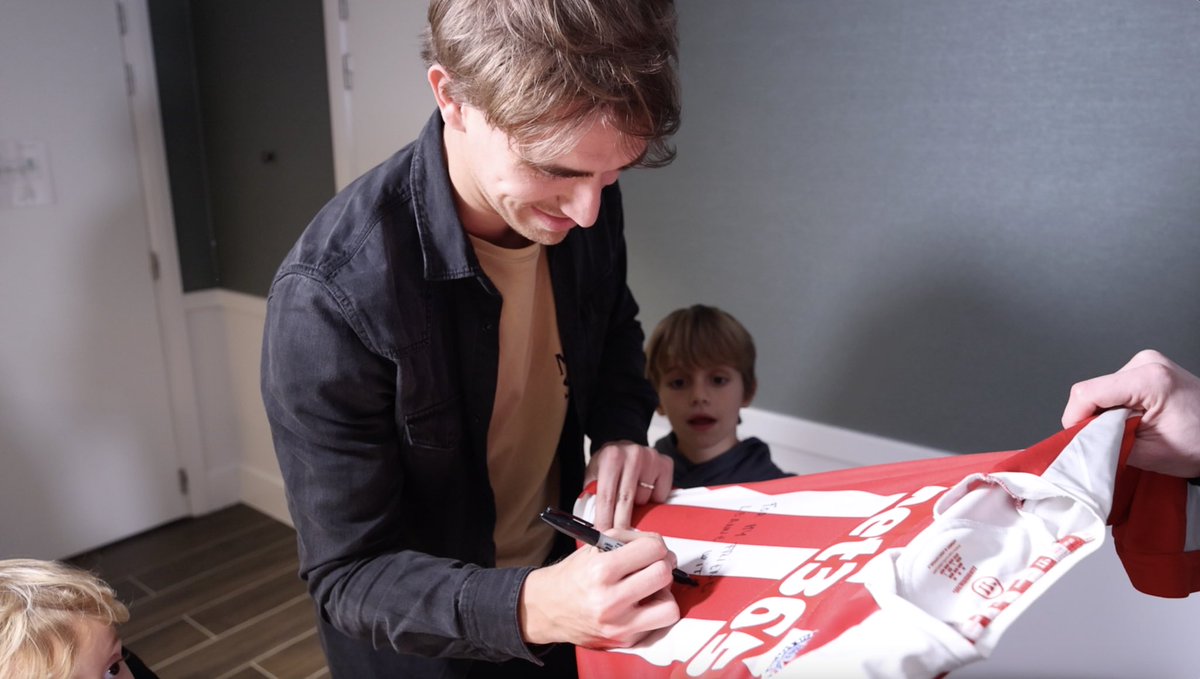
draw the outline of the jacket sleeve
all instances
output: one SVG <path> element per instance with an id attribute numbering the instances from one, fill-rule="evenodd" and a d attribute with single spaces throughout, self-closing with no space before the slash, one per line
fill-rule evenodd
<path id="1" fill-rule="evenodd" d="M 262 394 L 299 542 L 300 571 L 322 616 L 345 635 L 371 640 L 376 647 L 421 655 L 503 660 L 516 656 L 535 661 L 520 635 L 517 606 L 520 588 L 530 568 L 491 569 L 402 548 L 406 527 L 423 518 L 403 515 L 398 497 L 404 487 L 400 457 L 407 452 L 395 422 L 395 363 L 366 344 L 357 330 L 355 316 L 340 306 L 337 291 L 303 271 L 280 274 L 269 296 L 262 357 Z"/>
<path id="2" fill-rule="evenodd" d="M 606 215 L 612 229 L 610 246 L 613 268 L 603 282 L 610 288 L 606 293 L 613 300 L 608 309 L 605 339 L 600 348 L 600 362 L 586 428 L 593 452 L 606 443 L 616 440 L 630 440 L 646 446 L 648 427 L 657 402 L 657 395 L 645 377 L 644 333 L 637 317 L 639 308 L 627 284 L 627 258 L 622 207 L 618 185 L 614 184 L 607 191 Z"/>

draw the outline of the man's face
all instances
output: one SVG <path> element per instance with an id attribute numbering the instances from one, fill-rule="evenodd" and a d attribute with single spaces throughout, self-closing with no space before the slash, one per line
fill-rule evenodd
<path id="1" fill-rule="evenodd" d="M 91 619 L 85 619 L 77 625 L 79 643 L 75 666 L 71 679 L 132 679 L 132 675 L 127 665 L 122 659 L 122 646 L 114 628 L 110 625 Z"/>
<path id="2" fill-rule="evenodd" d="M 476 236 L 505 247 L 516 247 L 532 242 L 548 245 L 560 243 L 574 226 L 590 227 L 595 223 L 600 207 L 600 193 L 603 188 L 616 182 L 621 172 L 638 159 L 645 147 L 644 142 L 631 140 L 598 118 L 571 149 L 552 160 L 536 163 L 521 157 L 506 134 L 488 124 L 479 110 L 463 105 L 463 134 L 457 147 L 447 146 L 451 153 L 457 153 L 459 163 L 451 159 L 451 174 L 459 202 L 459 212 L 467 231 Z"/>
<path id="3" fill-rule="evenodd" d="M 742 377 L 739 371 L 727 365 L 719 365 L 704 368 L 668 370 L 657 387 L 660 404 L 659 411 L 666 415 L 677 438 L 678 450 L 693 463 L 707 462 L 732 448 L 737 442 L 736 430 L 740 408 L 748 404 Z"/>

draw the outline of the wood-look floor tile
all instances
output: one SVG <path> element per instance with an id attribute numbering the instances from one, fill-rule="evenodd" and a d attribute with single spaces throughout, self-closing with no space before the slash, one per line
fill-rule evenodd
<path id="1" fill-rule="evenodd" d="M 273 519 L 244 505 L 239 504 L 199 517 L 173 522 L 119 542 L 74 557 L 69 561 L 83 568 L 97 572 L 107 580 L 141 572 L 176 559 L 181 554 L 191 552 L 232 533 L 275 522 Z"/>
<path id="2" fill-rule="evenodd" d="M 178 620 L 152 632 L 135 637 L 122 634 L 123 641 L 132 650 L 148 665 L 156 665 L 193 647 L 210 641 L 212 637 L 184 620 Z"/>
<path id="3" fill-rule="evenodd" d="M 193 651 L 153 670 L 161 676 L 176 679 L 211 679 L 230 671 L 291 641 L 315 628 L 315 615 L 308 597 L 299 597 L 291 604 L 277 610 L 245 626 L 234 630 L 207 644 L 197 647 Z"/>
<path id="4" fill-rule="evenodd" d="M 250 666 L 230 675 L 226 675 L 226 679 L 266 679 L 267 676 L 252 666 Z"/>
<path id="5" fill-rule="evenodd" d="M 162 590 L 219 566 L 229 560 L 230 555 L 243 554 L 282 540 L 295 539 L 295 532 L 289 527 L 283 524 L 274 522 L 231 534 L 208 544 L 204 548 L 182 556 L 155 568 L 141 572 L 137 576 L 138 580 L 154 591 Z"/>
<path id="6" fill-rule="evenodd" d="M 190 613 L 190 617 L 206 629 L 215 634 L 220 634 L 263 612 L 276 607 L 306 593 L 306 586 L 292 569 L 262 582 L 235 597 L 231 597 L 200 608 Z"/>
<path id="7" fill-rule="evenodd" d="M 134 602 L 144 598 L 150 595 L 146 588 L 142 586 L 131 577 L 127 577 L 112 581 L 107 582 L 115 591 L 119 600 L 128 606 Z"/>
<path id="8" fill-rule="evenodd" d="M 289 539 L 247 555 L 231 560 L 227 563 L 181 585 L 135 603 L 130 610 L 131 620 L 124 626 L 130 635 L 135 635 L 192 612 L 204 606 L 227 597 L 240 595 L 256 584 L 283 573 L 295 573 L 298 568 L 295 542 Z"/>
<path id="9" fill-rule="evenodd" d="M 326 662 L 315 627 L 312 633 L 268 656 L 259 658 L 256 663 L 268 672 L 279 679 L 305 679 L 326 666 Z"/>
<path id="10" fill-rule="evenodd" d="M 281 679 L 294 675 L 299 679 L 329 679 L 315 634 L 315 611 L 297 574 L 295 532 L 288 526 L 242 504 L 198 518 L 178 521 L 76 557 L 72 562 L 98 573 L 111 583 L 131 610 L 131 620 L 120 629 L 123 639 L 165 679 L 195 677 L 231 679 Z"/>

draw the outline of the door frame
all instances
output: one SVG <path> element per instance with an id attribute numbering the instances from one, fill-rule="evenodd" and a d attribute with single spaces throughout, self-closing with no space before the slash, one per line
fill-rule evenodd
<path id="1" fill-rule="evenodd" d="M 322 0 L 324 25 L 327 77 L 329 95 L 330 123 L 334 167 L 335 189 L 339 191 L 350 183 L 355 178 L 353 153 L 352 94 L 347 78 L 352 71 L 348 17 L 350 0 Z"/>
<path id="2" fill-rule="evenodd" d="M 153 285 L 168 385 L 172 431 L 179 463 L 187 478 L 186 503 L 193 517 L 215 510 L 207 473 L 190 343 L 169 182 L 147 0 L 113 0 L 123 29 L 121 37 L 124 56 L 132 84 L 129 102 L 148 226 L 149 260 L 153 258 L 159 273 Z"/>

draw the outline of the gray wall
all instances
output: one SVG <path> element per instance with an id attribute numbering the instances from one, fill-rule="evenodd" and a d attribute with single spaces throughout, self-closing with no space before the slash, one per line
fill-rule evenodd
<path id="1" fill-rule="evenodd" d="M 1155 347 L 1200 370 L 1200 5 L 1196 0 L 977 1 L 957 0 L 687 1 L 680 3 L 684 124 L 677 138 L 679 158 L 669 169 L 631 172 L 624 179 L 632 285 L 648 330 L 671 309 L 696 302 L 717 304 L 741 319 L 756 337 L 760 353 L 757 407 L 952 451 L 968 452 L 1022 447 L 1057 431 L 1059 415 L 1072 382 L 1115 369 L 1139 348 Z"/>
<path id="2" fill-rule="evenodd" d="M 724 307 L 743 320 L 759 341 L 761 384 L 756 407 L 951 451 L 971 452 L 1021 447 L 1057 431 L 1059 414 L 1072 382 L 1115 369 L 1140 347 L 1158 348 L 1200 371 L 1200 6 L 1194 0 L 680 0 L 684 113 L 677 162 L 667 169 L 629 172 L 624 179 L 632 281 L 647 330 L 673 308 L 702 301 Z M 261 295 L 284 252 L 330 192 L 323 177 L 306 184 L 279 181 L 298 154 L 327 151 L 328 133 L 296 129 L 303 116 L 271 113 L 245 138 L 225 129 L 225 112 L 204 110 L 207 145 L 238 157 L 241 169 L 209 159 L 221 286 Z M 236 72 L 219 96 L 223 107 L 263 110 L 290 100 L 272 88 L 295 76 L 310 90 L 325 88 L 324 69 L 299 52 L 324 49 L 309 0 L 306 39 L 264 52 L 275 77 Z M 373 64 L 374 40 L 400 41 L 405 65 L 419 60 L 409 42 L 420 26 L 353 32 L 357 71 L 397 75 L 395 62 Z M 235 27 L 214 19 L 197 52 L 231 50 L 268 24 L 252 6 L 281 11 L 281 0 L 255 0 Z M 423 82 L 403 83 L 415 93 L 401 100 L 422 122 L 433 106 Z M 274 168 L 257 161 L 276 129 L 293 131 Z M 208 0 L 192 7 L 230 9 L 232 0 Z M 405 111 L 377 113 L 392 129 Z M 200 91 L 220 85 L 224 76 L 208 75 Z M 371 4 L 352 4 L 352 17 L 370 13 Z M 256 197 L 261 201 L 240 214 L 231 209 Z M 281 48 L 292 58 L 271 61 Z"/>

